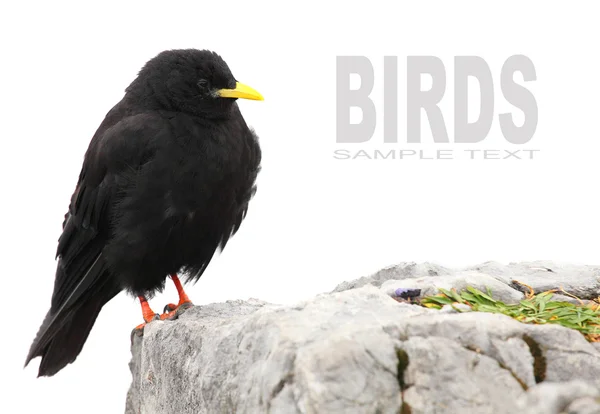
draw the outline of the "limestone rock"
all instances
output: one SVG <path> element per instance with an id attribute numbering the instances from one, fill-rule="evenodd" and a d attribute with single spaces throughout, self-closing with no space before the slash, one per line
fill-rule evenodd
<path id="1" fill-rule="evenodd" d="M 509 295 L 517 299 L 520 292 L 508 286 L 509 279 L 516 278 L 525 283 L 534 282 L 541 270 L 533 270 L 520 274 L 516 267 L 503 271 L 491 265 L 460 271 L 453 271 L 432 265 L 409 265 L 387 270 L 377 276 L 340 285 L 336 291 L 293 306 L 280 306 L 255 300 L 234 301 L 191 308 L 176 321 L 154 321 L 145 328 L 144 337 L 133 337 L 131 366 L 133 381 L 127 397 L 126 414 L 179 413 L 451 413 L 598 413 L 598 396 L 600 392 L 600 349 L 586 341 L 579 332 L 555 325 L 528 325 L 502 315 L 477 312 L 442 312 L 392 300 L 387 289 L 393 289 L 391 280 L 409 282 L 420 278 L 433 285 L 433 278 L 454 278 L 452 283 L 475 282 L 482 275 L 515 291 Z M 560 275 L 578 274 L 588 287 L 561 282 L 574 292 L 592 297 L 598 290 L 596 268 L 568 267 L 555 268 Z M 541 289 L 559 283 L 555 281 L 536 285 Z"/>

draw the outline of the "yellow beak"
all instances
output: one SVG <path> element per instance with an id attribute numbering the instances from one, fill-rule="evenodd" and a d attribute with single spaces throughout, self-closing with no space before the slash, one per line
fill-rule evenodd
<path id="1" fill-rule="evenodd" d="M 254 100 L 264 100 L 263 96 L 258 92 L 252 88 L 248 86 L 238 82 L 237 81 L 235 89 L 221 89 L 217 91 L 218 95 L 223 98 L 238 98 Z"/>

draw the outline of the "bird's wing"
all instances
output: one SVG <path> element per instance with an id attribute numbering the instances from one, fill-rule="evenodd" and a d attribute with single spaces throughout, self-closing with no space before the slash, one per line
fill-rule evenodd
<path id="1" fill-rule="evenodd" d="M 68 306 L 75 301 L 92 285 L 97 274 L 92 270 L 96 266 L 102 267 L 103 261 L 98 259 L 105 244 L 110 235 L 112 206 L 118 201 L 119 186 L 137 172 L 137 168 L 153 156 L 152 139 L 162 123 L 151 115 L 144 114 L 125 118 L 108 129 L 101 135 L 94 137 L 86 154 L 76 189 L 72 197 L 59 242 L 56 255 L 59 259 L 59 266 L 66 271 L 57 273 L 52 301 L 52 309 Z"/>
<path id="2" fill-rule="evenodd" d="M 119 199 L 119 185 L 135 176 L 138 167 L 153 157 L 153 140 L 165 130 L 164 122 L 156 116 L 145 114 L 128 117 L 103 130 L 102 126 L 92 140 L 85 156 L 79 179 L 63 223 L 63 231 L 59 239 L 57 251 L 58 262 L 50 310 L 47 315 L 31 347 L 26 363 L 36 356 L 51 360 L 49 352 L 54 349 L 61 353 L 57 341 L 63 346 L 59 361 L 41 361 L 40 373 L 43 365 L 63 366 L 72 361 L 62 361 L 67 357 L 74 359 L 80 351 L 101 307 L 121 290 L 119 283 L 107 271 L 105 262 L 102 257 L 102 251 L 111 234 L 111 209 Z M 81 314 L 89 313 L 87 320 L 82 320 Z M 81 326 L 71 326 L 76 322 Z M 76 355 L 64 355 L 70 352 Z M 68 340 L 68 344 L 61 344 Z"/>

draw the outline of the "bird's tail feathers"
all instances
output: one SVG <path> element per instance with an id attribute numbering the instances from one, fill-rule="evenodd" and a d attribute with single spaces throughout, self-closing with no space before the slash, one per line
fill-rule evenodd
<path id="1" fill-rule="evenodd" d="M 26 360 L 25 367 L 34 358 L 40 356 L 42 359 L 38 371 L 38 376 L 51 376 L 55 374 L 67 365 L 75 361 L 82 349 L 101 309 L 106 303 L 119 293 L 120 288 L 107 278 L 98 285 L 94 286 L 92 290 L 94 294 L 77 301 L 75 305 L 67 309 L 61 309 L 57 311 L 50 310 L 46 316 L 31 347 Z"/>

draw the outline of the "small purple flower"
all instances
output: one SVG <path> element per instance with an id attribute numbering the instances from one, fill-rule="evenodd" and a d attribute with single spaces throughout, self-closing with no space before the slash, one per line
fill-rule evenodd
<path id="1" fill-rule="evenodd" d="M 405 288 L 399 288 L 394 291 L 396 297 L 399 297 L 405 299 L 413 298 L 418 297 L 421 293 L 421 289 Z"/>

